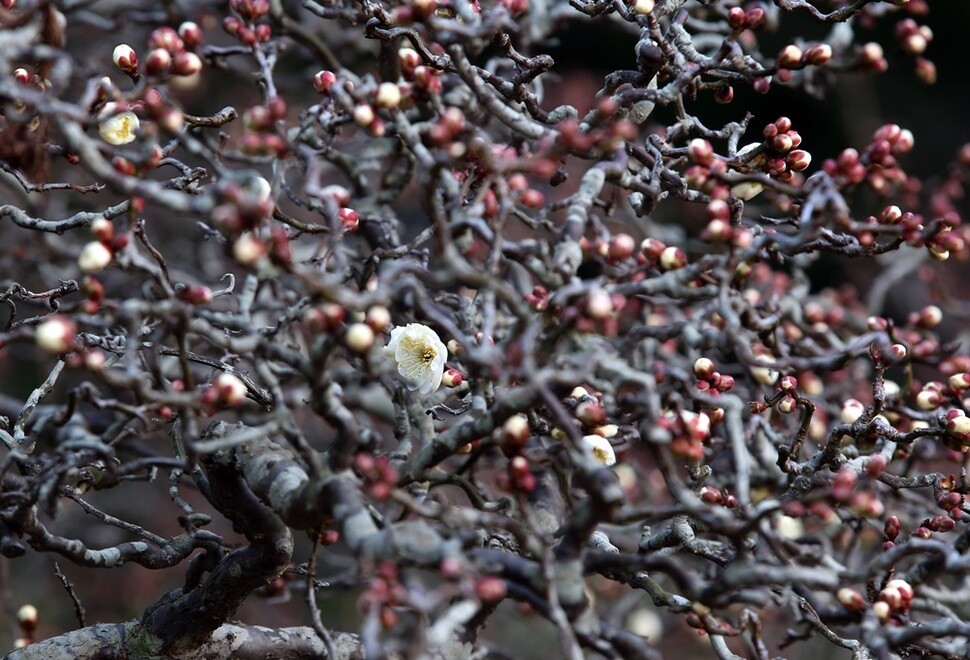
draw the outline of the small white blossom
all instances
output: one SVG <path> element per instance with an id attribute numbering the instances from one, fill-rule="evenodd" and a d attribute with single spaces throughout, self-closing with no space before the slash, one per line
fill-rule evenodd
<path id="1" fill-rule="evenodd" d="M 599 435 L 585 435 L 583 440 L 598 462 L 607 467 L 614 465 L 616 462 L 616 457 L 615 452 L 609 440 Z"/>
<path id="2" fill-rule="evenodd" d="M 406 326 L 397 326 L 391 332 L 390 342 L 383 348 L 383 355 L 394 364 L 410 390 L 418 390 L 423 394 L 428 394 L 438 389 L 442 380 L 444 368 L 448 355 L 447 348 L 432 329 L 422 324 L 410 323 Z"/>
<path id="3" fill-rule="evenodd" d="M 108 118 L 101 122 L 99 126 L 99 135 L 108 143 L 114 145 L 121 145 L 129 143 L 135 140 L 137 131 L 140 124 L 138 117 L 133 113 L 129 111 L 125 111 Z"/>

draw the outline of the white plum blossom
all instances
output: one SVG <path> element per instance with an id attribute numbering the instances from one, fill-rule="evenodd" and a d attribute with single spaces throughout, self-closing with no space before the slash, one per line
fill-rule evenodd
<path id="1" fill-rule="evenodd" d="M 384 356 L 394 364 L 410 390 L 417 390 L 426 395 L 438 389 L 441 383 L 445 364 L 448 356 L 447 349 L 435 332 L 426 325 L 410 322 L 407 326 L 397 326 L 391 332 L 390 341 L 382 350 Z"/>
<path id="2" fill-rule="evenodd" d="M 599 435 L 587 435 L 583 437 L 583 441 L 593 454 L 597 461 L 601 464 L 607 467 L 614 465 L 616 462 L 616 457 L 615 452 L 609 440 Z"/>
<path id="3" fill-rule="evenodd" d="M 125 111 L 112 116 L 102 121 L 99 126 L 99 135 L 108 143 L 114 145 L 123 145 L 132 142 L 136 137 L 136 133 L 140 125 L 138 117 L 132 111 Z"/>

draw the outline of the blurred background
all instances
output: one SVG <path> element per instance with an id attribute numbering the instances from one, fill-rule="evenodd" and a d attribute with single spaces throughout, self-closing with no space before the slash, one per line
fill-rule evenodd
<path id="1" fill-rule="evenodd" d="M 737 87 L 733 103 L 721 106 L 708 97 L 699 97 L 688 108 L 712 128 L 753 113 L 751 140 L 758 140 L 762 126 L 780 116 L 789 116 L 813 156 L 811 171 L 846 147 L 864 148 L 875 128 L 890 121 L 913 131 L 917 146 L 903 161 L 906 171 L 921 178 L 941 175 L 961 144 L 970 141 L 967 101 L 970 96 L 970 79 L 964 58 L 964 31 L 970 23 L 970 3 L 929 1 L 930 13 L 916 20 L 930 27 L 935 35 L 925 55 L 936 64 L 938 81 L 932 86 L 918 81 L 911 58 L 894 45 L 892 28 L 900 15 L 886 16 L 871 28 L 858 27 L 858 42 L 873 41 L 883 44 L 890 69 L 882 75 L 842 74 L 824 100 L 777 84 L 765 96 Z M 87 613 L 87 623 L 121 621 L 137 617 L 165 591 L 181 584 L 185 565 L 153 572 L 134 565 L 106 570 L 81 569 L 58 557 L 30 553 L 14 561 L 0 558 L 0 650 L 10 649 L 16 630 L 12 612 L 25 603 L 34 603 L 42 612 L 38 638 L 56 635 L 77 626 L 72 604 L 54 573 L 54 560 L 74 585 Z M 619 69 L 632 69 L 635 37 L 612 26 L 609 20 L 570 21 L 546 50 L 557 61 L 553 72 L 545 76 L 548 108 L 565 102 L 577 106 L 581 115 L 591 107 L 605 75 Z M 105 493 L 88 492 L 88 501 L 122 519 L 134 521 L 163 536 L 182 532 L 175 521 L 179 512 L 169 497 L 167 477 L 150 484 L 130 483 Z M 552 625 L 511 602 L 505 602 L 485 633 L 515 658 L 550 658 L 558 647 Z M 189 113 L 209 114 L 232 102 L 242 108 L 259 102 L 247 65 L 210 75 L 177 93 Z M 308 622 L 301 584 L 297 582 L 252 597 L 238 614 L 241 621 L 267 626 L 301 625 Z M 31 345 L 0 346 L 0 394 L 23 398 L 45 378 L 52 358 L 35 354 Z M 131 540 L 121 530 L 99 524 L 66 501 L 51 528 L 62 536 L 82 539 L 89 547 L 100 548 Z M 665 630 L 661 650 L 670 658 L 713 657 L 709 643 L 684 625 L 681 619 L 660 614 L 642 625 Z M 815 288 L 838 287 L 850 281 L 864 288 L 881 264 L 825 257 L 812 271 Z M 334 595 L 320 602 L 325 623 L 335 629 L 354 629 L 359 619 L 356 588 L 328 590 Z M 808 41 L 821 40 L 828 31 L 804 15 L 785 14 L 778 35 L 764 37 L 763 52 L 773 53 L 796 34 Z M 89 28 L 69 26 L 67 48 L 86 57 L 92 72 L 108 69 L 113 42 L 91 41 Z M 919 276 L 902 282 L 891 294 L 887 314 L 901 316 L 932 301 L 934 294 Z M 182 245 L 203 257 L 206 252 L 194 245 L 191 219 L 166 218 L 168 250 Z M 319 578 L 343 581 L 352 563 L 339 543 L 326 553 Z M 922 268 L 945 270 L 951 296 L 962 301 L 970 299 L 963 285 L 970 274 L 965 264 L 925 264 Z M 593 596 L 602 602 L 625 600 L 653 609 L 647 600 L 603 580 L 592 580 Z M 786 658 L 850 658 L 830 644 L 811 644 L 781 651 Z M 0 226 L 0 238 L 11 251 L 36 239 L 28 233 Z M 279 68 L 303 73 L 313 67 L 297 54 L 285 56 Z M 148 28 L 132 24 L 123 34 L 132 47 L 143 46 Z M 13 280 L 30 282 L 33 275 L 27 266 L 23 272 L 0 272 L 0 286 Z M 232 542 L 241 541 L 217 515 L 210 529 Z M 118 200 L 110 192 L 84 199 L 92 209 Z M 671 111 L 658 107 L 646 129 L 671 119 Z M 301 536 L 294 561 L 306 562 L 310 544 Z M 964 322 L 960 314 L 951 315 L 949 334 L 956 337 Z M 144 440 L 161 451 L 168 451 L 168 439 L 162 436 Z M 217 26 L 205 35 L 216 44 L 226 39 Z M 205 511 L 202 501 L 185 488 L 181 494 Z M 56 402 L 71 381 L 68 377 L 50 397 Z M 49 207 L 53 218 L 68 209 L 55 203 Z M 338 39 L 358 39 L 360 34 L 347 32 Z M 9 181 L 4 179 L 1 196 L 9 193 Z M 565 195 L 575 180 L 562 188 Z"/>

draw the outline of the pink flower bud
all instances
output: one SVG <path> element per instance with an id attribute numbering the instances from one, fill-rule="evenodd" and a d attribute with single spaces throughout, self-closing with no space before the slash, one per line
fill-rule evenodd
<path id="1" fill-rule="evenodd" d="M 326 70 L 321 70 L 314 75 L 313 80 L 313 85 L 316 91 L 323 93 L 329 92 L 336 81 L 336 76 L 333 72 Z"/>
<path id="2" fill-rule="evenodd" d="M 777 59 L 778 66 L 790 69 L 794 68 L 800 64 L 803 56 L 803 51 L 795 45 L 788 45 L 783 47 L 779 53 Z"/>
<path id="3" fill-rule="evenodd" d="M 865 609 L 866 605 L 865 601 L 861 594 L 853 588 L 843 587 L 837 591 L 836 597 L 840 604 L 849 612 L 859 612 Z"/>
<path id="4" fill-rule="evenodd" d="M 398 59 L 401 70 L 404 75 L 410 75 L 422 62 L 420 54 L 412 48 L 406 47 L 398 50 Z"/>
<path id="5" fill-rule="evenodd" d="M 606 420 L 606 412 L 602 406 L 597 402 L 593 401 L 584 401 L 577 406 L 575 410 L 575 417 L 588 426 L 599 426 L 604 424 Z"/>
<path id="6" fill-rule="evenodd" d="M 662 242 L 653 238 L 646 238 L 641 242 L 640 249 L 643 254 L 648 258 L 654 260 L 658 260 L 667 246 Z"/>
<path id="7" fill-rule="evenodd" d="M 884 526 L 884 533 L 886 538 L 891 541 L 894 541 L 897 537 L 901 529 L 900 519 L 894 515 L 890 515 Z"/>
<path id="8" fill-rule="evenodd" d="M 809 152 L 802 150 L 794 150 L 789 153 L 786 159 L 788 166 L 794 171 L 803 171 L 811 164 L 811 155 Z"/>
<path id="9" fill-rule="evenodd" d="M 359 225 L 359 214 L 353 209 L 344 207 L 339 210 L 338 215 L 342 226 L 345 232 L 352 233 L 356 231 Z"/>
<path id="10" fill-rule="evenodd" d="M 225 406 L 230 407 L 235 406 L 242 402 L 245 398 L 247 391 L 245 384 L 235 375 L 227 373 L 220 373 L 212 383 L 218 392 L 220 403 Z"/>
<path id="11" fill-rule="evenodd" d="M 731 28 L 735 30 L 738 30 L 744 27 L 746 18 L 745 11 L 740 7 L 733 7 L 728 10 L 727 17 L 728 22 Z"/>
<path id="12" fill-rule="evenodd" d="M 455 369 L 452 368 L 445 371 L 442 378 L 442 382 L 446 387 L 453 388 L 458 387 L 464 380 L 462 373 Z"/>
<path id="13" fill-rule="evenodd" d="M 708 166 L 712 162 L 714 155 L 714 151 L 711 143 L 704 139 L 700 138 L 694 138 L 688 145 L 688 155 L 692 162 L 704 166 Z"/>
<path id="14" fill-rule="evenodd" d="M 162 48 L 168 51 L 173 55 L 184 50 L 184 44 L 181 39 L 173 28 L 167 26 L 163 26 L 156 29 L 150 34 L 148 43 L 151 48 Z"/>
<path id="15" fill-rule="evenodd" d="M 172 61 L 172 74 L 179 76 L 191 76 L 202 70 L 202 62 L 198 55 L 192 52 L 185 51 L 177 54 Z"/>
<path id="16" fill-rule="evenodd" d="M 830 61 L 833 54 L 832 48 L 827 44 L 818 44 L 805 51 L 804 58 L 805 62 L 810 65 L 821 66 Z"/>
<path id="17" fill-rule="evenodd" d="M 181 24 L 178 29 L 178 34 L 186 47 L 194 48 L 200 45 L 202 40 L 202 30 L 195 22 L 187 21 Z"/>
<path id="18" fill-rule="evenodd" d="M 165 75 L 169 72 L 172 65 L 172 55 L 166 50 L 161 48 L 157 48 L 150 51 L 146 60 L 145 67 L 146 74 L 153 76 L 161 76 Z"/>
<path id="19" fill-rule="evenodd" d="M 495 576 L 487 576 L 479 579 L 475 582 L 474 589 L 476 597 L 484 603 L 491 604 L 497 603 L 504 599 L 507 593 L 507 586 L 504 580 Z"/>
<path id="20" fill-rule="evenodd" d="M 633 237 L 628 234 L 622 233 L 613 237 L 609 242 L 608 255 L 609 259 L 614 262 L 618 262 L 623 261 L 631 256 L 636 251 L 636 243 Z"/>

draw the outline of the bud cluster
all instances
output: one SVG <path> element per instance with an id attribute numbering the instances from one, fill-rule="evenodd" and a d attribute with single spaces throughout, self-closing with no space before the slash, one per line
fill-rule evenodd
<path id="1" fill-rule="evenodd" d="M 379 608 L 378 618 L 383 629 L 389 630 L 397 626 L 398 618 L 396 608 L 406 603 L 408 598 L 408 588 L 400 582 L 398 566 L 390 562 L 381 562 L 376 568 L 375 574 L 370 580 L 366 588 L 362 593 L 359 600 L 361 607 L 366 611 L 372 608 Z"/>
<path id="2" fill-rule="evenodd" d="M 237 406 L 245 400 L 248 389 L 241 379 L 232 374 L 223 372 L 219 374 L 214 378 L 209 386 L 204 389 L 200 397 L 200 402 L 207 414 L 212 414 L 219 410 Z"/>
<path id="3" fill-rule="evenodd" d="M 230 8 L 238 15 L 225 17 L 222 26 L 226 33 L 236 38 L 240 44 L 249 47 L 254 47 L 259 44 L 268 42 L 272 36 L 272 27 L 267 23 L 258 22 L 267 15 L 270 8 L 268 0 L 230 0 Z"/>
<path id="4" fill-rule="evenodd" d="M 376 457 L 372 454 L 362 452 L 355 455 L 353 465 L 354 470 L 364 483 L 363 490 L 376 501 L 385 501 L 390 498 L 391 494 L 397 483 L 398 477 L 396 469 L 392 466 L 388 457 L 383 455 Z"/>
<path id="5" fill-rule="evenodd" d="M 703 392 L 708 392 L 714 396 L 730 390 L 734 385 L 734 377 L 722 374 L 716 371 L 714 362 L 707 357 L 700 357 L 694 363 L 692 369 L 697 381 L 696 388 Z"/>

